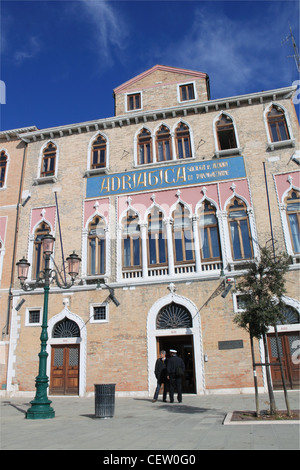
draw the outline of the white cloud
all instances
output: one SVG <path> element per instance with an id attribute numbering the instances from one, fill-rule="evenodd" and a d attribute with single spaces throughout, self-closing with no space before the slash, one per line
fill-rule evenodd
<path id="1" fill-rule="evenodd" d="M 15 62 L 19 65 L 23 63 L 25 61 L 34 57 L 39 53 L 41 49 L 41 45 L 38 38 L 36 36 L 32 36 L 23 47 L 22 49 L 15 52 L 14 57 Z"/>
<path id="2" fill-rule="evenodd" d="M 122 17 L 113 6 L 106 1 L 102 0 L 80 0 L 80 4 L 82 5 L 84 12 L 91 26 L 89 32 L 93 32 L 94 45 L 97 45 L 99 56 L 108 62 L 112 62 L 112 54 L 124 49 L 127 36 L 127 27 Z"/>

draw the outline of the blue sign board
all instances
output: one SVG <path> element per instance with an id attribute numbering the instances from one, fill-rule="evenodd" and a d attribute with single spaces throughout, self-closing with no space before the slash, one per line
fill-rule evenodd
<path id="1" fill-rule="evenodd" d="M 204 184 L 209 182 L 240 178 L 246 176 L 243 157 L 232 157 L 205 161 L 196 161 L 189 163 L 163 166 L 119 173 L 90 177 L 87 181 L 87 189 L 86 198 L 100 197 L 145 191 L 164 189 L 168 188 Z"/>

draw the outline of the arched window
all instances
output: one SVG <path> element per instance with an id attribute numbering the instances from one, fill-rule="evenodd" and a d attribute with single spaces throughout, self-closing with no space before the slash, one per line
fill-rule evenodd
<path id="1" fill-rule="evenodd" d="M 191 145 L 190 134 L 189 129 L 187 125 L 181 122 L 177 127 L 175 133 L 176 146 L 177 158 L 180 159 L 188 158 L 192 157 Z"/>
<path id="2" fill-rule="evenodd" d="M 80 337 L 80 329 L 78 325 L 73 321 L 67 318 L 64 318 L 64 319 L 56 324 L 53 329 L 52 333 L 52 337 L 55 338 L 65 338 Z"/>
<path id="3" fill-rule="evenodd" d="M 137 214 L 133 211 L 129 210 L 126 217 L 123 220 L 122 234 L 123 250 L 123 268 L 140 267 L 141 265 L 141 242 L 140 229 L 139 222 Z"/>
<path id="4" fill-rule="evenodd" d="M 161 265 L 167 265 L 167 242 L 166 235 L 164 230 L 163 215 L 159 209 L 155 207 L 148 216 L 148 266 Z"/>
<path id="5" fill-rule="evenodd" d="M 105 253 L 106 249 L 105 244 L 105 225 L 103 220 L 99 217 L 95 217 L 89 225 L 88 230 L 88 275 L 99 275 L 105 273 Z"/>
<path id="6" fill-rule="evenodd" d="M 50 233 L 50 229 L 48 225 L 44 222 L 42 222 L 37 228 L 34 235 L 33 259 L 32 262 L 32 279 L 37 279 L 38 273 L 44 269 L 44 262 L 42 244 L 41 240 L 43 236 Z"/>
<path id="7" fill-rule="evenodd" d="M 161 125 L 156 134 L 157 159 L 157 161 L 167 161 L 172 159 L 172 150 L 171 137 L 169 129 L 165 126 Z"/>
<path id="8" fill-rule="evenodd" d="M 292 243 L 294 253 L 300 253 L 300 194 L 298 190 L 292 189 L 286 199 L 287 209 L 287 217 L 289 226 L 290 236 Z"/>
<path id="9" fill-rule="evenodd" d="M 201 254 L 202 261 L 219 260 L 221 259 L 220 239 L 219 234 L 218 223 L 216 215 L 216 208 L 207 201 L 204 202 L 199 212 L 199 219 Z"/>
<path id="10" fill-rule="evenodd" d="M 267 116 L 267 120 L 269 128 L 270 133 L 271 141 L 274 142 L 282 141 L 290 139 L 290 137 L 288 129 L 284 111 L 278 106 L 273 105 L 270 110 Z"/>
<path id="11" fill-rule="evenodd" d="M 0 154 L 0 188 L 4 187 L 5 183 L 6 175 L 7 168 L 8 158 L 5 151 L 3 149 Z"/>
<path id="12" fill-rule="evenodd" d="M 237 148 L 237 142 L 236 138 L 235 131 L 232 119 L 227 114 L 222 114 L 216 123 L 216 127 L 218 143 L 219 150 L 233 149 Z"/>
<path id="13" fill-rule="evenodd" d="M 41 170 L 41 177 L 54 176 L 55 174 L 56 155 L 57 149 L 55 145 L 51 142 L 49 142 L 43 151 Z"/>
<path id="14" fill-rule="evenodd" d="M 251 238 L 250 228 L 246 205 L 244 202 L 237 198 L 234 198 L 230 205 L 228 209 L 228 217 L 232 251 L 233 259 L 236 260 L 249 259 L 253 257 L 252 243 Z"/>
<path id="15" fill-rule="evenodd" d="M 285 318 L 284 324 L 296 324 L 300 323 L 300 317 L 299 313 L 294 307 L 287 305 L 286 305 L 282 313 L 284 313 L 283 314 Z"/>
<path id="16" fill-rule="evenodd" d="M 173 302 L 161 309 L 158 314 L 156 320 L 156 329 L 167 329 L 188 328 L 192 328 L 192 318 L 190 313 L 185 307 L 174 302 Z"/>
<path id="17" fill-rule="evenodd" d="M 175 263 L 188 263 L 194 261 L 194 253 L 193 240 L 191 220 L 190 220 L 188 211 L 187 211 L 182 203 L 179 203 L 176 209 L 173 214 L 174 223 L 173 226 L 173 237 L 174 253 Z"/>
<path id="18" fill-rule="evenodd" d="M 106 140 L 102 135 L 98 135 L 96 139 L 94 141 L 92 145 L 91 154 L 91 163 L 90 165 L 91 169 L 105 168 L 106 166 L 106 160 L 107 144 Z"/>
<path id="19" fill-rule="evenodd" d="M 151 163 L 153 162 L 152 147 L 152 139 L 150 131 L 144 128 L 143 128 L 139 134 L 138 137 L 138 164 L 144 164 Z"/>

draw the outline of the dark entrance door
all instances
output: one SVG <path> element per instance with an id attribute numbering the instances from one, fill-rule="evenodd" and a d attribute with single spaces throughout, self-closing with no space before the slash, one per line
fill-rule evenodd
<path id="1" fill-rule="evenodd" d="M 157 340 L 158 353 L 157 357 L 159 357 L 159 351 L 164 349 L 167 353 L 167 358 L 170 357 L 169 349 L 175 349 L 178 351 L 178 355 L 182 358 L 185 364 L 185 374 L 182 383 L 183 393 L 196 393 L 195 372 L 194 356 L 193 339 L 193 335 L 186 335 L 184 336 L 174 336 L 158 337 Z"/>
<path id="2" fill-rule="evenodd" d="M 70 345 L 66 346 L 62 345 L 52 346 L 51 363 L 50 388 L 50 394 L 55 395 L 78 395 L 79 389 L 79 345 Z"/>
<path id="3" fill-rule="evenodd" d="M 300 341 L 300 332 L 291 332 L 289 333 L 279 333 L 279 350 L 282 362 L 285 380 L 287 388 L 292 389 L 300 389 L 300 372 L 299 363 Z M 277 348 L 275 334 L 270 334 L 268 337 L 268 342 L 271 367 L 271 372 L 274 389 L 281 389 L 283 388 Z"/>

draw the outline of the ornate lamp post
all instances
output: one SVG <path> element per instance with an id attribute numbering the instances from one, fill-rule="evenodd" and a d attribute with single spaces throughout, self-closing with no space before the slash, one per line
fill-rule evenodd
<path id="1" fill-rule="evenodd" d="M 34 290 L 38 287 L 43 287 L 44 291 L 44 303 L 43 312 L 42 329 L 40 338 L 41 342 L 41 350 L 39 354 L 39 373 L 36 379 L 36 394 L 34 399 L 31 403 L 31 405 L 26 414 L 26 419 L 43 419 L 54 418 L 55 414 L 54 409 L 49 405 L 52 403 L 47 396 L 47 391 L 49 380 L 46 371 L 48 354 L 46 350 L 48 338 L 47 328 L 48 318 L 48 299 L 50 287 L 50 283 L 54 280 L 58 286 L 63 289 L 69 289 L 74 283 L 75 279 L 78 274 L 81 259 L 74 252 L 67 258 L 68 268 L 68 272 L 71 277 L 71 282 L 62 284 L 59 282 L 57 272 L 49 268 L 50 262 L 50 257 L 53 252 L 53 248 L 55 239 L 52 235 L 48 234 L 42 238 L 42 247 L 45 261 L 45 265 L 44 269 L 38 273 L 36 282 L 31 285 L 25 284 L 28 275 L 28 271 L 30 264 L 24 257 L 17 263 L 18 271 L 18 276 L 23 290 L 28 291 Z"/>

